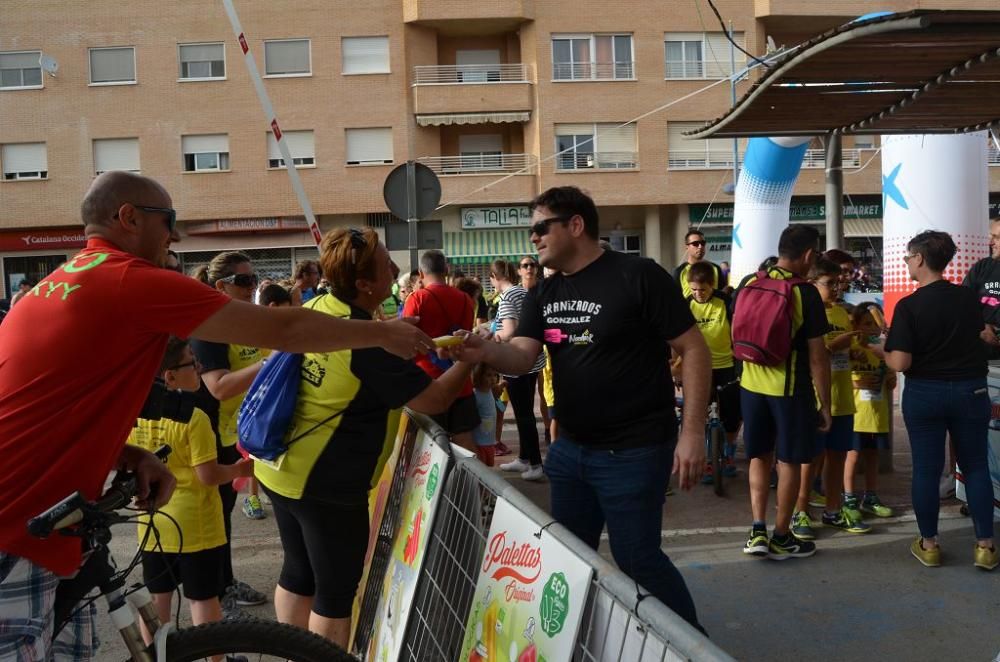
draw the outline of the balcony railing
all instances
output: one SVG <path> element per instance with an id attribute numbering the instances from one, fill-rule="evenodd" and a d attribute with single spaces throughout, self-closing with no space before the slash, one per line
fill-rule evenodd
<path id="1" fill-rule="evenodd" d="M 470 175 L 504 173 L 535 174 L 537 159 L 534 154 L 505 154 L 497 153 L 454 156 L 424 157 L 417 159 L 436 173 L 442 175 Z"/>
<path id="2" fill-rule="evenodd" d="M 630 61 L 620 61 L 612 63 L 561 63 L 557 62 L 553 64 L 553 80 L 634 80 L 634 63 Z"/>
<path id="3" fill-rule="evenodd" d="M 1000 166 L 1000 150 L 994 144 L 990 143 L 988 147 L 987 161 L 989 166 Z"/>
<path id="4" fill-rule="evenodd" d="M 802 168 L 825 168 L 825 149 L 807 149 L 804 157 Z M 858 168 L 861 164 L 861 149 L 844 149 L 842 152 L 842 167 L 847 168 Z"/>
<path id="5" fill-rule="evenodd" d="M 603 169 L 638 169 L 638 152 L 583 152 L 577 151 L 559 154 L 556 158 L 556 170 Z"/>
<path id="6" fill-rule="evenodd" d="M 422 65 L 414 67 L 414 85 L 444 85 L 467 84 L 507 83 L 530 83 L 530 65 L 524 64 L 471 64 L 469 65 Z"/>
<path id="7" fill-rule="evenodd" d="M 668 168 L 672 170 L 730 169 L 733 167 L 733 151 L 709 151 L 703 150 L 680 150 L 670 151 L 668 155 Z M 741 149 L 739 156 L 741 163 L 745 155 Z"/>

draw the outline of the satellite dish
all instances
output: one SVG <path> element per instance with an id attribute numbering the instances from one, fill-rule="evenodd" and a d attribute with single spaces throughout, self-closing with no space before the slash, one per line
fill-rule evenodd
<path id="1" fill-rule="evenodd" d="M 54 78 L 59 66 L 56 60 L 50 56 L 43 54 L 41 54 L 39 58 L 39 64 L 41 68 L 51 76 Z"/>
<path id="2" fill-rule="evenodd" d="M 767 54 L 778 50 L 774 40 L 772 36 L 767 36 L 766 38 L 767 50 Z"/>

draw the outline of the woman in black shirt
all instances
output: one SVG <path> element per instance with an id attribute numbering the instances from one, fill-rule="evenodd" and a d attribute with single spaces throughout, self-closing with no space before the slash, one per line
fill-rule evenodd
<path id="1" fill-rule="evenodd" d="M 968 502 L 977 539 L 973 560 L 976 566 L 990 571 L 1000 564 L 1000 556 L 993 543 L 993 497 L 987 457 L 990 404 L 986 379 L 987 371 L 986 350 L 980 336 L 985 326 L 973 291 L 942 279 L 942 273 L 957 251 L 948 233 L 927 230 L 910 240 L 904 258 L 911 278 L 919 283 L 917 290 L 897 303 L 884 349 L 887 366 L 906 375 L 902 409 L 913 455 L 912 499 L 920 534 L 911 547 L 911 553 L 927 567 L 940 566 L 940 548 L 937 541 L 939 505 L 938 480 L 943 468 L 945 437 L 950 434 L 964 478 Z"/>

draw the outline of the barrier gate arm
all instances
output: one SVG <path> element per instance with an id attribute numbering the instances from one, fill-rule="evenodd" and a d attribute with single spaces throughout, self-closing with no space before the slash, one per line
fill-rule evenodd
<path id="1" fill-rule="evenodd" d="M 223 0 L 223 4 L 235 36 L 244 56 L 244 60 L 265 116 L 265 120 L 274 136 L 286 168 L 294 192 L 308 222 L 310 233 L 317 247 L 321 244 L 322 235 L 309 200 L 305 191 L 280 127 L 272 104 L 263 83 L 232 0 Z"/>

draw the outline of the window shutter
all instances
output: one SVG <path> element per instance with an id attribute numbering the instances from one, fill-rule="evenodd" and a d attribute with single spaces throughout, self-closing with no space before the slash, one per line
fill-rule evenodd
<path id="1" fill-rule="evenodd" d="M 47 156 L 45 143 L 23 143 L 21 144 L 11 144 L 3 145 L 0 153 L 3 163 L 3 173 L 47 171 Z"/>
<path id="2" fill-rule="evenodd" d="M 135 81 L 135 71 L 134 48 L 122 48 L 94 49 L 90 50 L 91 73 L 91 83 L 110 82 L 126 82 Z"/>
<path id="3" fill-rule="evenodd" d="M 342 73 L 347 74 L 376 73 L 390 73 L 389 46 L 389 40 L 387 36 L 377 37 L 346 37 L 342 39 Z"/>
<path id="4" fill-rule="evenodd" d="M 293 158 L 315 158 L 314 137 L 314 133 L 311 129 L 301 131 L 286 131 L 282 134 Z M 268 153 L 268 159 L 271 160 L 282 158 L 277 141 L 272 133 L 267 133 Z"/>
<path id="5" fill-rule="evenodd" d="M 121 170 L 136 171 L 140 170 L 139 149 L 138 138 L 124 138 L 122 139 L 101 139 L 93 141 L 95 172 L 104 172 L 112 170 Z"/>
<path id="6" fill-rule="evenodd" d="M 705 77 L 712 78 L 728 77 L 733 73 L 730 64 L 730 51 L 732 47 L 725 34 L 720 32 L 705 33 L 705 42 L 703 54 L 705 65 Z M 738 50 L 733 49 L 735 62 L 738 69 L 745 64 L 745 55 Z M 733 37 L 737 44 L 744 45 L 744 35 L 740 32 L 735 32 Z"/>
<path id="7" fill-rule="evenodd" d="M 393 157 L 392 128 L 381 128 L 346 129 L 346 162 L 351 164 L 392 162 Z"/>
<path id="8" fill-rule="evenodd" d="M 593 135 L 594 131 L 594 124 L 555 124 L 555 135 L 559 136 L 570 135 Z"/>
<path id="9" fill-rule="evenodd" d="M 228 134 L 211 134 L 209 135 L 191 135 L 182 137 L 182 150 L 184 154 L 191 154 L 203 152 L 222 153 L 228 153 Z"/>
<path id="10" fill-rule="evenodd" d="M 224 48 L 223 44 L 202 44 L 180 45 L 180 60 L 183 62 L 194 62 L 224 60 Z"/>
<path id="11" fill-rule="evenodd" d="M 265 69 L 267 75 L 274 75 L 304 73 L 310 73 L 309 40 L 294 40 L 292 41 L 283 41 L 265 42 Z"/>
<path id="12" fill-rule="evenodd" d="M 39 50 L 31 52 L 0 53 L 0 69 L 21 69 L 40 68 L 39 62 L 40 54 Z"/>
<path id="13" fill-rule="evenodd" d="M 459 150 L 460 154 L 473 153 L 489 153 L 502 152 L 502 136 L 498 134 L 475 134 L 471 135 L 463 135 L 459 136 Z"/>
<path id="14" fill-rule="evenodd" d="M 618 153 L 633 154 L 637 151 L 636 146 L 636 123 L 620 126 L 616 124 L 597 124 L 597 145 L 599 153 Z"/>

